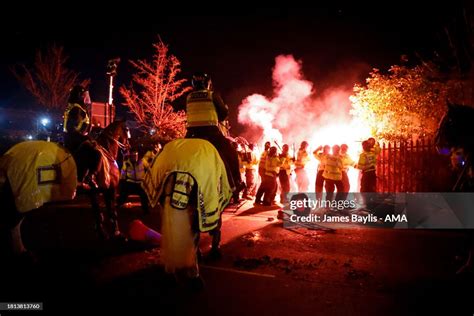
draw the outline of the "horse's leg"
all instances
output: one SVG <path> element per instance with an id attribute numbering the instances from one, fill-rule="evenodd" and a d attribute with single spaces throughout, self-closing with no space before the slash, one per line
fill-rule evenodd
<path id="1" fill-rule="evenodd" d="M 21 225 L 23 221 L 24 217 L 22 216 L 17 225 L 13 227 L 10 231 L 10 240 L 12 253 L 15 255 L 20 255 L 26 253 L 27 251 L 23 243 L 21 233 Z"/>
<path id="2" fill-rule="evenodd" d="M 94 187 L 91 187 L 89 194 L 90 199 L 92 208 L 95 218 L 96 222 L 95 227 L 97 233 L 101 239 L 108 239 L 108 235 L 105 229 L 104 224 L 104 217 L 101 211 L 98 198 L 99 194 L 99 190 Z"/>
<path id="3" fill-rule="evenodd" d="M 221 236 L 221 230 L 222 220 L 220 217 L 218 224 L 218 226 L 210 232 L 210 236 L 212 237 L 211 249 L 209 254 L 209 258 L 215 260 L 220 259 L 222 256 L 220 248 Z"/>
<path id="4" fill-rule="evenodd" d="M 118 218 L 117 211 L 115 203 L 115 193 L 116 191 L 114 187 L 110 187 L 104 191 L 104 198 L 109 219 L 111 223 L 112 224 L 114 237 L 119 237 L 123 238 L 124 237 L 120 230 L 118 222 Z"/>

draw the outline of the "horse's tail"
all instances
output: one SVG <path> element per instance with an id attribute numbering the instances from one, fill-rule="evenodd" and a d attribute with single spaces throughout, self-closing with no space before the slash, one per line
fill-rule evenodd
<path id="1" fill-rule="evenodd" d="M 166 272 L 170 273 L 174 273 L 180 270 L 187 270 L 193 274 L 198 273 L 196 248 L 194 242 L 195 234 L 192 229 L 192 215 L 196 210 L 189 203 L 186 209 L 176 209 L 171 206 L 170 201 L 170 196 L 166 196 L 162 208 L 162 249 L 161 253 Z"/>

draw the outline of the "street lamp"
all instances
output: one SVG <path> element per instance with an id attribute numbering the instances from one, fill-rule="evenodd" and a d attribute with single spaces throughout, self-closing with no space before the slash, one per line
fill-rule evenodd
<path id="1" fill-rule="evenodd" d="M 112 97 L 113 87 L 113 78 L 117 73 L 117 67 L 120 61 L 120 58 L 115 58 L 108 61 L 107 70 L 106 74 L 109 76 L 109 100 L 108 102 L 111 106 L 113 102 L 113 95 Z"/>
<path id="2" fill-rule="evenodd" d="M 42 118 L 38 118 L 36 122 L 37 133 L 37 137 L 40 139 L 47 138 L 44 140 L 50 141 L 49 128 L 48 128 L 51 122 L 51 119 L 47 117 L 40 117 Z"/>
<path id="3" fill-rule="evenodd" d="M 50 119 L 45 117 L 40 120 L 42 126 L 45 127 L 48 125 L 49 125 L 50 121 Z"/>

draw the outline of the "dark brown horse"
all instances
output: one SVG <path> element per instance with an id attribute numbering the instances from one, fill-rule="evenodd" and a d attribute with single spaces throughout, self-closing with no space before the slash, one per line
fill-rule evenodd
<path id="1" fill-rule="evenodd" d="M 90 188 L 89 194 L 96 219 L 96 228 L 99 235 L 103 238 L 108 237 L 105 221 L 105 217 L 100 209 L 98 196 L 101 192 L 103 194 L 107 212 L 113 231 L 113 237 L 122 237 L 119 229 L 115 204 L 115 196 L 118 188 L 120 173 L 116 161 L 120 149 L 125 149 L 128 145 L 128 137 L 129 133 L 124 121 L 116 121 L 103 130 L 98 137 L 96 141 L 85 141 L 73 155 L 77 165 L 78 182 L 87 182 Z"/>
<path id="2" fill-rule="evenodd" d="M 118 187 L 119 179 L 119 170 L 116 161 L 120 149 L 128 147 L 128 142 L 129 132 L 124 121 L 116 121 L 105 128 L 96 140 L 86 141 L 72 154 L 77 168 L 77 182 L 87 182 L 90 188 L 87 192 L 90 197 L 92 206 L 96 219 L 96 228 L 100 236 L 105 238 L 108 237 L 104 216 L 99 204 L 99 194 L 103 194 L 108 216 L 112 227 L 114 237 L 124 238 L 120 233 L 115 206 L 115 195 Z M 3 208 L 4 212 L 0 212 L 0 242 L 4 242 L 9 249 L 13 253 L 21 253 L 25 251 L 21 238 L 20 226 L 25 215 L 19 212 L 15 203 L 15 198 L 9 182 L 13 179 L 6 177 L 4 184 L 0 192 L 2 203 L 5 203 Z M 76 183 L 76 178 L 72 179 L 62 179 L 70 183 Z M 28 164 L 32 162 L 26 159 L 20 163 Z M 71 174 L 71 178 L 76 176 Z M 5 239 L 10 240 L 5 243 Z"/>

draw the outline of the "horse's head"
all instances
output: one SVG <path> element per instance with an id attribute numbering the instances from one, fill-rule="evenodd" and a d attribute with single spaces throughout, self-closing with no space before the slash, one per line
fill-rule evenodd
<path id="1" fill-rule="evenodd" d="M 448 104 L 448 108 L 446 113 L 441 120 L 435 136 L 435 143 L 440 154 L 451 154 L 451 148 L 472 148 L 473 144 L 474 124 L 474 109 L 470 107 L 460 105 Z"/>
<path id="2" fill-rule="evenodd" d="M 105 128 L 100 135 L 98 139 L 98 142 L 112 153 L 114 154 L 118 153 L 118 148 L 124 149 L 128 149 L 130 145 L 129 144 L 130 133 L 129 129 L 126 125 L 126 121 L 120 120 L 112 123 Z"/>
<path id="3" fill-rule="evenodd" d="M 128 149 L 130 145 L 129 146 L 129 141 L 131 137 L 130 131 L 128 127 L 126 125 L 126 121 L 116 121 L 117 125 L 117 128 L 115 132 L 115 139 L 124 146 L 122 147 Z"/>

